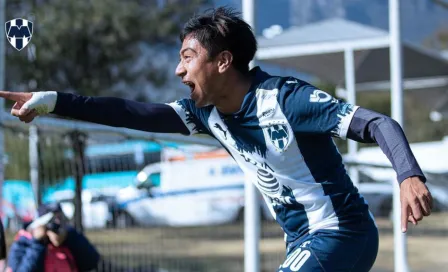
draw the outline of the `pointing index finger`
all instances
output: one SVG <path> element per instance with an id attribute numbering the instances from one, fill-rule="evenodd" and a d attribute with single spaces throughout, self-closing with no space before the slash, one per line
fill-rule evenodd
<path id="1" fill-rule="evenodd" d="M 21 102 L 26 101 L 26 97 L 25 93 L 19 92 L 18 92 L 0 91 L 0 97 L 17 102 Z"/>
<path id="2" fill-rule="evenodd" d="M 407 230 L 408 222 L 409 211 L 409 207 L 406 201 L 405 202 L 401 204 L 401 225 L 402 231 L 404 234 Z"/>

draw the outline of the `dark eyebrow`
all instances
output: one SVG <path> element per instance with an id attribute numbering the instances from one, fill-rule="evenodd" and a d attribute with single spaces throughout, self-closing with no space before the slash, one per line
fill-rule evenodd
<path id="1" fill-rule="evenodd" d="M 186 48 L 185 48 L 181 50 L 180 55 L 182 55 L 185 51 L 190 50 L 197 54 L 197 52 L 192 48 L 188 48 L 190 47 Z"/>

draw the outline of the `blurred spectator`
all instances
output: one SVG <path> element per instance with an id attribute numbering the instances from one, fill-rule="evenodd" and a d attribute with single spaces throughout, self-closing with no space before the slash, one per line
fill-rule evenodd
<path id="1" fill-rule="evenodd" d="M 38 217 L 25 229 L 19 231 L 11 247 L 8 258 L 8 270 L 13 272 L 44 271 L 72 272 L 91 271 L 96 269 L 101 256 L 84 235 L 76 231 L 68 222 L 59 204 L 51 204 L 49 205 L 43 205 L 38 208 Z"/>

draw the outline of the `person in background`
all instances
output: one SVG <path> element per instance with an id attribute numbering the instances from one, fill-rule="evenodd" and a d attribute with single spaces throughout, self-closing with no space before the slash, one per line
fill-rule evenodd
<path id="1" fill-rule="evenodd" d="M 7 271 L 16 272 L 46 271 L 71 272 L 91 271 L 96 269 L 100 259 L 100 256 L 96 249 L 88 240 L 84 235 L 76 231 L 69 223 L 61 208 L 60 204 L 41 205 L 38 209 L 38 217 L 25 229 L 20 230 L 16 235 L 15 240 L 11 246 L 7 262 Z"/>

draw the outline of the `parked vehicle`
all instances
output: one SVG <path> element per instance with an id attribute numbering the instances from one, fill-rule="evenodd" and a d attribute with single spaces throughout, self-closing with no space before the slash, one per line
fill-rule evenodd
<path id="1" fill-rule="evenodd" d="M 108 195 L 102 192 L 86 189 L 82 191 L 82 219 L 83 227 L 88 229 L 99 228 L 106 228 L 111 216 L 109 208 L 111 200 L 113 201 L 114 196 Z M 69 220 L 73 220 L 74 216 L 75 209 L 74 202 L 74 192 L 70 190 L 60 191 L 54 193 L 52 197 L 52 202 L 56 202 L 60 203 L 63 211 Z"/>
<path id="2" fill-rule="evenodd" d="M 216 151 L 194 152 L 182 152 L 178 150 L 165 150 L 164 154 L 165 162 L 150 164 L 143 168 L 136 177 L 136 183 L 119 191 L 116 198 L 117 202 L 115 224 L 119 227 L 125 227 L 131 225 L 158 225 L 181 226 L 208 225 L 228 223 L 243 219 L 244 209 L 244 184 L 245 178 L 243 173 L 231 157 L 222 149 Z M 274 219 L 262 199 L 261 211 L 263 218 Z"/>
<path id="3" fill-rule="evenodd" d="M 83 220 L 84 228 L 97 228 L 106 227 L 111 221 L 112 210 L 109 208 L 114 206 L 116 193 L 121 189 L 134 183 L 134 181 L 139 169 L 146 164 L 160 161 L 161 144 L 148 141 L 124 141 L 126 142 L 115 143 L 95 144 L 87 146 L 85 151 L 86 161 L 85 167 L 86 171 L 82 181 Z M 60 202 L 67 215 L 72 218 L 74 214 L 74 206 L 73 201 L 75 189 L 75 180 L 73 176 L 68 176 L 56 184 L 43 188 L 43 202 Z M 73 154 L 71 150 L 67 150 L 66 154 L 67 158 L 72 158 Z M 166 145 L 175 145 L 170 143 Z"/>

